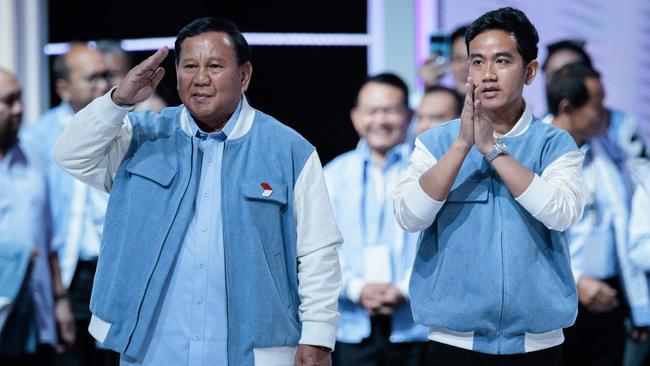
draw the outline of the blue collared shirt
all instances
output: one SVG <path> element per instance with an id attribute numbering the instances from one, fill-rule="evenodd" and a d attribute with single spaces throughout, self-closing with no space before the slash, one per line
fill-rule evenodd
<path id="1" fill-rule="evenodd" d="M 599 279 L 611 278 L 619 273 L 619 260 L 616 248 L 616 237 L 614 221 L 622 212 L 626 212 L 629 208 L 632 189 L 631 181 L 625 167 L 625 155 L 606 135 L 591 140 L 580 148 L 585 152 L 584 173 L 584 178 L 587 194 L 587 200 L 583 216 L 580 221 L 567 230 L 571 252 L 572 265 L 575 275 L 585 275 Z"/>
<path id="2" fill-rule="evenodd" d="M 209 133 L 200 130 L 194 120 L 190 116 L 190 123 L 193 133 L 198 139 L 202 158 L 199 188 L 194 215 L 188 229 L 165 293 L 156 323 L 152 325 L 152 337 L 141 363 L 122 358 L 122 365 L 227 365 L 227 322 L 226 293 L 221 202 L 221 173 L 224 142 L 235 126 L 241 109 L 241 99 L 235 111 L 221 131 Z"/>
<path id="3" fill-rule="evenodd" d="M 362 283 L 371 282 L 364 278 L 366 271 L 364 267 L 364 248 L 376 245 L 387 245 L 389 249 L 391 282 L 407 296 L 410 271 L 415 255 L 418 233 L 408 233 L 399 227 L 394 217 L 392 206 L 393 199 L 392 192 L 402 172 L 408 167 L 410 152 L 409 144 L 402 144 L 395 147 L 386 154 L 384 165 L 379 167 L 372 159 L 367 143 L 362 139 L 354 150 L 338 157 L 325 167 L 324 171 L 338 226 L 342 233 L 345 242 L 340 249 L 340 256 L 342 265 L 343 285 L 339 305 L 341 316 L 337 336 L 338 341 L 349 343 L 357 343 L 368 336 L 371 330 L 369 317 L 357 302 Z M 414 323 L 408 303 L 393 314 L 391 342 L 402 342 L 426 341 L 427 329 Z"/>
<path id="4" fill-rule="evenodd" d="M 30 289 L 36 312 L 38 342 L 56 345 L 56 329 L 54 320 L 52 292 L 52 283 L 48 257 L 50 253 L 50 215 L 46 180 L 42 172 L 42 166 L 33 150 L 28 148 L 24 143 L 20 142 L 10 149 L 6 155 L 0 159 L 0 236 L 2 240 L 35 248 L 38 252 L 32 271 L 30 281 Z"/>
<path id="5" fill-rule="evenodd" d="M 58 253 L 61 269 L 62 281 L 65 287 L 69 287 L 79 259 L 92 260 L 97 258 L 102 234 L 104 218 L 108 200 L 108 194 L 91 188 L 76 180 L 56 164 L 52 158 L 52 154 L 57 140 L 75 113 L 69 104 L 64 103 L 46 112 L 36 121 L 25 126 L 21 131 L 21 138 L 32 146 L 36 147 L 40 158 L 43 162 L 49 186 L 49 191 L 53 221 L 53 233 L 52 246 Z"/>

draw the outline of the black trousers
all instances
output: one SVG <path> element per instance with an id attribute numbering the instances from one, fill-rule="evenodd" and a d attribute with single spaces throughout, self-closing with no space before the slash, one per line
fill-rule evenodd
<path id="1" fill-rule="evenodd" d="M 476 352 L 452 346 L 437 342 L 430 341 L 427 359 L 427 366 L 458 366 L 460 365 L 467 366 L 563 366 L 562 347 L 558 346 L 534 352 L 509 355 L 495 355 Z"/>
<path id="2" fill-rule="evenodd" d="M 119 354 L 113 351 L 109 350 L 98 349 L 94 339 L 88 331 L 91 315 L 89 307 L 92 288 L 97 262 L 95 261 L 79 261 L 76 268 L 70 287 L 68 291 L 76 327 L 76 337 L 75 342 L 68 350 L 58 355 L 56 364 L 59 366 L 115 366 L 119 365 Z"/>
<path id="3" fill-rule="evenodd" d="M 333 366 L 391 366 L 395 365 L 404 366 L 422 366 L 426 364 L 427 342 L 391 343 L 389 339 L 391 331 L 391 318 L 385 316 L 371 317 L 371 335 L 358 344 L 354 344 L 337 342 L 333 356 Z"/>
<path id="4" fill-rule="evenodd" d="M 564 330 L 565 340 L 564 347 L 565 365 L 570 366 L 588 365 L 599 366 L 611 365 L 616 366 L 622 365 L 623 361 L 626 333 L 624 322 L 627 312 L 627 307 L 618 278 L 611 278 L 604 281 L 618 292 L 619 306 L 611 311 L 604 313 L 592 313 L 580 304 L 578 308 L 578 314 L 575 324 L 571 327 Z"/>
<path id="5" fill-rule="evenodd" d="M 0 355 L 0 365 L 5 366 L 49 366 L 54 365 L 55 359 L 55 350 L 50 345 L 38 344 L 35 353 L 12 355 Z"/>

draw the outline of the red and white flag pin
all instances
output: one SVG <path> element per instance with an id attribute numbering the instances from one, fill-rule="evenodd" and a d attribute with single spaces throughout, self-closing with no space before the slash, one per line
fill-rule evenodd
<path id="1" fill-rule="evenodd" d="M 272 188 L 268 183 L 264 182 L 262 184 L 261 182 L 261 187 L 265 190 L 262 192 L 262 196 L 264 197 L 268 197 L 273 193 L 273 189 Z"/>

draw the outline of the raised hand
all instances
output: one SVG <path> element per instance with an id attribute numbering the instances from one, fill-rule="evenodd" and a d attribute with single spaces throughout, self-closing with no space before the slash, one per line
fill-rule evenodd
<path id="1" fill-rule="evenodd" d="M 468 150 L 474 143 L 475 139 L 474 134 L 474 116 L 475 92 L 476 86 L 470 77 L 468 77 L 466 85 L 466 94 L 463 109 L 461 113 L 461 127 L 459 136 L 459 140 Z"/>
<path id="2" fill-rule="evenodd" d="M 165 70 L 160 65 L 169 52 L 167 47 L 161 47 L 158 51 L 138 65 L 131 69 L 127 74 L 118 87 L 113 93 L 112 98 L 117 105 L 132 105 L 143 101 L 150 97 L 164 76 Z"/>
<path id="3" fill-rule="evenodd" d="M 474 93 L 474 142 L 480 152 L 484 155 L 488 154 L 492 151 L 494 144 L 494 134 L 492 125 L 486 117 L 480 101 L 478 88 L 474 88 Z"/>

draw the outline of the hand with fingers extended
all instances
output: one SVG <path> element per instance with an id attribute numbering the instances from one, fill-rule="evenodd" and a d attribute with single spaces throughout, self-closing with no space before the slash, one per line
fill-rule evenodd
<path id="1" fill-rule="evenodd" d="M 461 126 L 458 140 L 468 151 L 474 144 L 474 123 L 475 85 L 473 81 L 468 77 L 466 85 L 466 90 L 467 90 L 461 115 Z"/>
<path id="2" fill-rule="evenodd" d="M 161 47 L 157 52 L 129 71 L 112 95 L 112 101 L 118 105 L 131 105 L 139 103 L 149 98 L 154 92 L 157 86 L 164 77 L 165 71 L 160 65 L 169 52 L 167 47 Z"/>
<path id="3" fill-rule="evenodd" d="M 492 125 L 486 117 L 479 97 L 480 93 L 478 87 L 473 87 L 474 97 L 474 142 L 480 152 L 484 155 L 488 154 L 492 151 L 494 144 L 494 134 Z"/>

